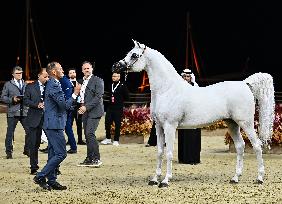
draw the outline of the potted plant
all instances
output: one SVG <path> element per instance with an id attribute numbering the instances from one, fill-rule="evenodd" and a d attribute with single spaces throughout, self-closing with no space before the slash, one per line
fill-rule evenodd
<path id="1" fill-rule="evenodd" d="M 131 105 L 133 106 L 125 107 L 123 110 L 123 116 L 121 126 L 121 133 L 120 131 L 121 136 L 120 139 L 122 143 L 128 143 L 132 142 L 139 143 L 144 143 L 146 138 L 149 137 L 150 132 L 152 127 L 152 120 L 150 114 L 150 108 L 147 106 L 143 106 Z M 111 133 L 113 134 L 114 132 L 114 125 L 112 125 Z"/>

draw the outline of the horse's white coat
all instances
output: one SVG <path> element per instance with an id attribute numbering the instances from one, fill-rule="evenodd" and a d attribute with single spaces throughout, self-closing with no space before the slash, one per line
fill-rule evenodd
<path id="1" fill-rule="evenodd" d="M 231 181 L 237 183 L 243 169 L 243 157 L 245 144 L 240 133 L 240 127 L 246 132 L 253 146 L 258 162 L 258 182 L 263 183 L 264 169 L 261 144 L 266 144 L 270 141 L 272 134 L 272 127 L 274 116 L 274 95 L 273 80 L 271 75 L 263 73 L 257 73 L 249 77 L 243 81 L 227 81 L 204 87 L 194 87 L 185 82 L 172 65 L 161 53 L 135 41 L 135 46 L 120 63 L 126 62 L 127 67 L 129 71 L 138 72 L 142 70 L 146 70 L 149 78 L 151 93 L 151 110 L 152 116 L 156 123 L 158 147 L 157 167 L 156 172 L 151 181 L 156 183 L 158 178 L 161 174 L 162 159 L 164 152 L 164 143 L 166 143 L 167 171 L 165 178 L 161 183 L 167 185 L 169 180 L 172 176 L 172 167 L 173 147 L 175 136 L 176 128 L 190 128 L 203 127 L 219 120 L 225 119 L 237 151 L 237 159 L 236 172 Z M 260 119 L 259 139 L 254 129 L 255 100 L 258 100 Z M 133 52 L 138 55 L 138 59 L 132 57 Z"/>

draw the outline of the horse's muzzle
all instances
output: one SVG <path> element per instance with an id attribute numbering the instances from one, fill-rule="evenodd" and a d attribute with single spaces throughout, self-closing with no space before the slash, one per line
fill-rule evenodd
<path id="1" fill-rule="evenodd" d="M 112 67 L 112 72 L 123 72 L 127 70 L 127 65 L 124 61 L 121 61 L 114 63 Z"/>

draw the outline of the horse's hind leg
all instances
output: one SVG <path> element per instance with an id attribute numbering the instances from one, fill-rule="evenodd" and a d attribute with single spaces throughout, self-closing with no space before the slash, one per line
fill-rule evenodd
<path id="1" fill-rule="evenodd" d="M 149 185 L 158 185 L 158 179 L 161 175 L 162 162 L 163 158 L 164 150 L 164 143 L 165 145 L 164 138 L 164 132 L 162 127 L 157 123 L 156 122 L 156 126 L 157 142 L 157 166 L 155 174 L 151 180 L 149 181 Z"/>
<path id="2" fill-rule="evenodd" d="M 254 128 L 254 122 L 252 121 L 248 121 L 250 122 L 241 122 L 240 125 L 244 131 L 247 135 L 252 145 L 253 149 L 256 154 L 256 156 L 258 163 L 258 175 L 257 182 L 260 184 L 264 183 L 263 182 L 264 173 L 265 173 L 263 161 L 262 154 L 262 144 L 259 138 L 258 138 Z"/>
<path id="3" fill-rule="evenodd" d="M 243 168 L 243 161 L 244 153 L 245 143 L 240 132 L 240 128 L 237 123 L 232 120 L 226 120 L 225 122 L 227 123 L 228 129 L 231 136 L 234 142 L 235 147 L 236 149 L 237 157 L 236 172 L 234 176 L 230 181 L 232 183 L 238 183 L 239 179 L 239 178 L 242 174 Z"/>

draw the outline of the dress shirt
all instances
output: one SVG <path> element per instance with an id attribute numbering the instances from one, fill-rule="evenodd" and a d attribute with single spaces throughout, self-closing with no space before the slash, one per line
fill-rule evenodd
<path id="1" fill-rule="evenodd" d="M 83 78 L 83 83 L 81 87 L 80 94 L 80 103 L 84 103 L 84 98 L 86 87 L 88 83 L 90 78 L 91 78 L 93 74 L 92 74 L 87 78 Z"/>
<path id="2" fill-rule="evenodd" d="M 21 90 L 23 86 L 22 85 L 22 80 L 18 80 L 14 79 L 14 81 L 20 90 Z"/>

